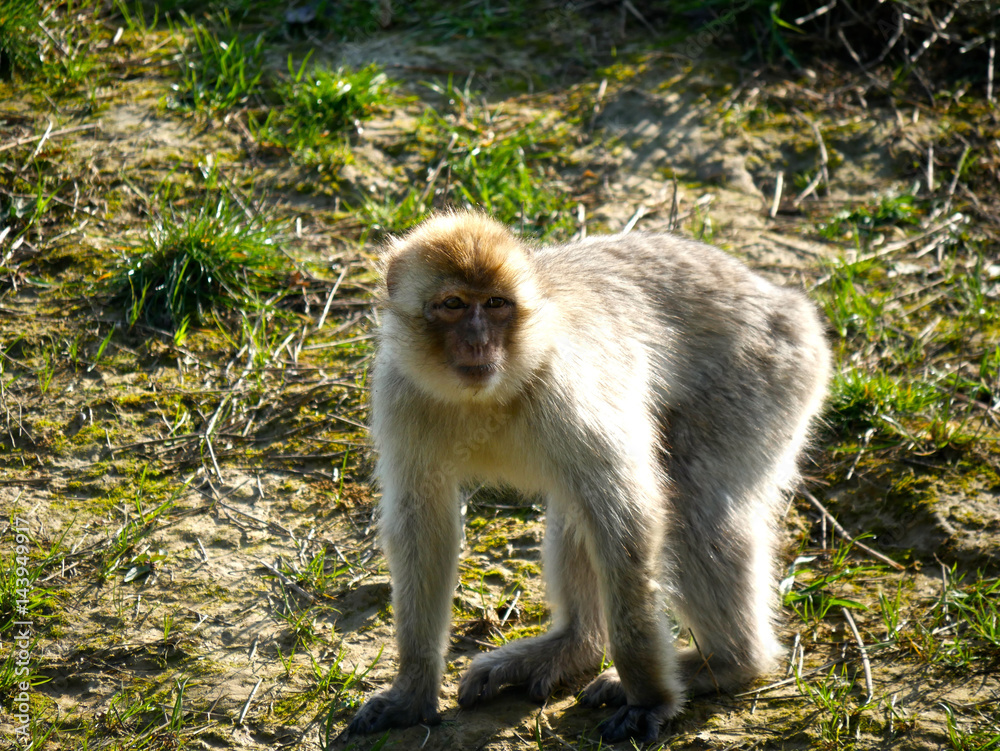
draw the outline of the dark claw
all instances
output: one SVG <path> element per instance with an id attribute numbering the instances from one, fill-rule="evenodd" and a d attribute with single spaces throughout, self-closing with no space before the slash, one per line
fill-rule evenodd
<path id="1" fill-rule="evenodd" d="M 489 682 L 489 673 L 487 672 L 475 679 L 469 679 L 467 676 L 460 684 L 458 696 L 458 704 L 465 709 L 474 705 L 484 698 L 483 694 Z"/>
<path id="2" fill-rule="evenodd" d="M 442 721 L 434 703 L 429 702 L 421 707 L 412 697 L 395 695 L 391 691 L 373 697 L 362 707 L 347 728 L 347 733 L 351 735 L 375 733 L 390 728 L 403 728 L 418 724 L 437 725 Z"/>
<path id="3" fill-rule="evenodd" d="M 530 700 L 537 703 L 545 703 L 551 692 L 546 690 L 547 682 L 542 678 L 531 683 L 528 690 Z"/>
<path id="4" fill-rule="evenodd" d="M 655 741 L 659 734 L 663 719 L 655 709 L 644 708 L 626 705 L 622 707 L 613 715 L 601 723 L 597 728 L 606 742 L 613 743 L 632 738 L 644 743 Z"/>

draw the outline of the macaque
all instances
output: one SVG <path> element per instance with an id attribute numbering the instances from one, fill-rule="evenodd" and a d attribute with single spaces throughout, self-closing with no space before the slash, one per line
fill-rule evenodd
<path id="1" fill-rule="evenodd" d="M 348 727 L 351 734 L 436 721 L 461 537 L 460 488 L 474 481 L 495 481 L 546 497 L 543 563 L 552 616 L 551 630 L 477 656 L 460 681 L 458 701 L 464 708 L 494 696 L 504 686 L 522 685 L 535 701 L 592 676 L 579 697 L 585 706 L 616 708 L 599 730 L 611 742 L 631 737 L 649 742 L 683 708 L 686 694 L 733 690 L 772 668 L 781 649 L 775 635 L 774 524 L 785 491 L 796 481 L 796 461 L 824 399 L 830 357 L 819 316 L 802 293 L 773 285 L 718 248 L 672 235 L 631 233 L 536 249 L 481 212 L 455 212 L 435 216 L 387 247 L 381 260 L 381 330 L 370 395 L 380 489 L 379 534 L 390 567 L 399 671 L 392 687 L 368 700 Z M 691 644 L 675 651 L 667 608 Z M 607 654 L 615 666 L 594 677 Z"/>

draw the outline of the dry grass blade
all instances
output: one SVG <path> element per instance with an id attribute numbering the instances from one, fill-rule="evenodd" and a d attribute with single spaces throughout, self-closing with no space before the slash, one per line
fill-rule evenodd
<path id="1" fill-rule="evenodd" d="M 783 190 L 784 180 L 784 171 L 778 171 L 776 177 L 774 194 L 769 214 L 772 219 L 776 217 L 779 209 Z"/>
<path id="2" fill-rule="evenodd" d="M 841 608 L 842 612 L 857 643 L 863 668 L 866 688 L 866 703 L 872 703 L 874 693 L 871 666 L 867 651 L 850 610 L 846 608 Z"/>
<path id="3" fill-rule="evenodd" d="M 808 185 L 793 201 L 793 206 L 797 207 L 823 183 L 829 184 L 829 173 L 828 169 L 829 157 L 824 139 L 820 130 L 815 121 L 796 108 L 794 113 L 809 126 L 813 133 L 819 152 L 819 165 L 816 173 Z"/>

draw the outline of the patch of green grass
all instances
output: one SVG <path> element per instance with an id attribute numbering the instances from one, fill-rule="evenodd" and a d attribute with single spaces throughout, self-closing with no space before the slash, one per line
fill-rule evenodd
<path id="1" fill-rule="evenodd" d="M 189 738 L 202 729 L 194 721 L 194 715 L 185 715 L 185 693 L 189 678 L 174 678 L 172 689 L 153 690 L 147 687 L 136 685 L 125 686 L 113 694 L 107 702 L 106 709 L 99 714 L 93 722 L 88 722 L 86 729 L 89 740 L 102 741 L 111 741 L 111 745 L 100 744 L 100 746 L 118 749 L 174 749 L 187 747 Z M 128 738 L 127 744 L 121 744 L 121 738 Z"/>
<path id="2" fill-rule="evenodd" d="M 855 261 L 841 261 L 830 265 L 826 281 L 820 290 L 820 297 L 835 332 L 842 338 L 860 334 L 872 341 L 880 337 L 885 328 L 884 301 L 887 296 L 879 284 L 884 277 L 884 271 L 877 261 L 869 259 Z"/>
<path id="3" fill-rule="evenodd" d="M 491 139 L 479 129 L 452 129 L 458 136 L 449 161 L 451 198 L 462 205 L 480 206 L 504 223 L 523 225 L 530 234 L 546 237 L 564 230 L 573 225 L 567 194 L 549 187 L 551 176 L 546 173 L 543 163 L 555 157 L 543 141 L 545 136 L 537 125 L 531 124 L 526 127 L 516 128 Z"/>
<path id="4" fill-rule="evenodd" d="M 390 91 L 395 84 L 374 64 L 356 71 L 343 67 L 333 71 L 315 64 L 307 74 L 305 60 L 291 81 L 279 88 L 278 92 L 284 102 L 298 141 L 310 144 L 322 136 L 356 127 L 364 120 L 370 118 L 376 109 L 383 108 L 391 102 Z"/>
<path id="5" fill-rule="evenodd" d="M 947 703 L 943 704 L 947 717 L 947 732 L 949 744 L 952 751 L 1000 751 L 1000 720 L 995 713 L 976 711 L 975 718 L 971 723 L 962 723 L 956 718 L 954 708 Z"/>
<path id="6" fill-rule="evenodd" d="M 538 10 L 529 0 L 510 2 L 441 3 L 424 0 L 407 3 L 394 3 L 383 0 L 320 0 L 295 14 L 307 28 L 326 32 L 341 40 L 367 39 L 385 27 L 419 29 L 422 35 L 433 40 L 474 39 L 502 35 L 513 43 L 523 40 L 525 26 L 538 27 L 540 20 Z"/>
<path id="7" fill-rule="evenodd" d="M 903 194 L 896 196 L 885 196 L 876 203 L 839 211 L 830 219 L 818 225 L 819 233 L 830 240 L 856 239 L 865 244 L 876 233 L 894 226 L 913 226 L 919 224 L 922 213 L 913 195 Z"/>
<path id="8" fill-rule="evenodd" d="M 1000 579 L 977 576 L 975 580 L 966 584 L 963 576 L 953 568 L 949 572 L 947 586 L 932 610 L 931 619 L 934 628 L 940 635 L 935 641 L 934 660 L 956 668 L 977 672 L 981 671 L 992 672 L 1000 668 Z"/>
<path id="9" fill-rule="evenodd" d="M 1000 304 L 997 299 L 996 288 L 1000 280 L 1000 264 L 996 261 L 995 246 L 991 245 L 988 251 L 977 246 L 973 246 L 974 256 L 962 267 L 956 268 L 951 272 L 955 283 L 954 303 L 958 314 L 966 324 L 977 327 L 994 327 L 1000 324 Z"/>
<path id="10" fill-rule="evenodd" d="M 563 150 L 567 137 L 560 125 L 538 119 L 526 122 L 506 115 L 502 110 L 473 105 L 471 92 L 459 91 L 450 84 L 446 87 L 432 87 L 451 102 L 457 111 L 442 115 L 432 108 L 426 110 L 417 128 L 417 142 L 432 160 L 426 184 L 410 188 L 401 196 L 387 195 L 380 199 L 369 199 L 363 209 L 375 229 L 393 232 L 404 231 L 420 221 L 434 208 L 450 206 L 473 206 L 483 208 L 500 221 L 514 226 L 525 233 L 542 239 L 567 237 L 576 227 L 569 193 L 558 188 L 554 167 L 565 164 Z"/>
<path id="11" fill-rule="evenodd" d="M 156 10 L 163 16 L 170 15 L 197 14 L 203 17 L 218 16 L 229 13 L 235 25 L 246 26 L 274 25 L 289 4 L 286 0 L 136 0 L 144 5 L 147 9 Z"/>
<path id="12" fill-rule="evenodd" d="M 671 4 L 671 10 L 676 18 L 695 17 L 708 19 L 699 29 L 684 28 L 686 41 L 679 47 L 684 55 L 694 59 L 704 56 L 714 47 L 727 45 L 734 35 L 738 38 L 740 47 L 768 62 L 779 62 L 783 58 L 796 69 L 801 66 L 789 43 L 789 37 L 801 36 L 801 29 L 782 19 L 782 3 L 769 0 L 746 0 L 740 3 L 733 3 L 728 0 L 684 0 Z"/>
<path id="13" fill-rule="evenodd" d="M 887 429 L 894 433 L 898 428 L 901 419 L 923 412 L 936 403 L 939 397 L 938 390 L 926 383 L 912 378 L 895 377 L 882 372 L 870 372 L 849 366 L 835 373 L 831 387 L 830 414 L 837 423 L 850 431 L 863 431 L 869 428 Z"/>
<path id="14" fill-rule="evenodd" d="M 9 184 L 0 186 L 9 188 L 12 192 L 0 191 L 0 235 L 10 243 L 8 247 L 16 251 L 23 243 L 29 230 L 36 226 L 49 209 L 55 193 L 46 194 L 45 187 L 41 179 L 34 183 L 16 179 L 12 175 Z M 14 190 L 23 191 L 27 189 L 31 191 L 30 195 L 13 195 Z M 6 269 L 0 269 L 0 273 L 4 273 Z"/>
<path id="15" fill-rule="evenodd" d="M 35 355 L 39 363 L 36 370 L 39 392 L 44 395 L 48 391 L 56 371 L 58 364 L 58 346 L 54 337 L 46 337 L 45 342 L 40 345 Z"/>
<path id="16" fill-rule="evenodd" d="M 322 610 L 322 606 L 313 605 L 317 599 L 294 581 L 299 572 L 290 566 L 284 567 L 289 574 L 269 566 L 264 578 L 274 578 L 280 591 L 282 606 L 274 612 L 276 617 L 285 624 L 292 638 L 293 649 L 301 645 L 307 646 L 319 639 L 320 631 L 316 618 L 317 614 Z M 298 598 L 308 602 L 310 607 L 302 608 L 298 607 Z"/>
<path id="17" fill-rule="evenodd" d="M 207 198 L 195 213 L 176 213 L 158 220 L 149 233 L 142 252 L 128 261 L 126 268 L 111 281 L 115 304 L 121 308 L 130 326 L 141 319 L 152 325 L 176 331 L 226 310 L 260 310 L 272 304 L 285 289 L 287 263 L 276 246 L 277 225 L 259 216 L 248 216 L 226 197 Z"/>
<path id="18" fill-rule="evenodd" d="M 325 719 L 322 725 L 323 748 L 333 748 L 340 733 L 340 724 L 343 719 L 344 710 L 354 710 L 362 704 L 357 692 L 357 688 L 381 659 L 382 653 L 381 648 L 373 660 L 364 670 L 359 672 L 356 666 L 349 674 L 340 667 L 343 659 L 343 651 L 340 652 L 328 672 L 324 675 L 313 662 L 313 669 L 318 679 L 317 688 L 326 687 L 326 691 L 333 696 L 325 711 Z M 388 738 L 387 733 L 371 747 L 373 751 L 377 751 L 383 747 Z M 327 676 L 333 676 L 329 681 Z"/>
<path id="19" fill-rule="evenodd" d="M 125 506 L 124 518 L 116 530 L 109 535 L 107 547 L 98 551 L 100 562 L 99 580 L 103 581 L 118 570 L 128 582 L 152 573 L 157 561 L 166 557 L 161 550 L 151 554 L 145 541 L 155 531 L 159 519 L 170 510 L 187 485 L 183 485 L 161 502 L 154 498 L 152 506 L 144 507 L 153 492 L 163 492 L 171 481 L 148 478 L 145 466 L 138 478 L 129 483 L 126 492 L 133 494 Z M 134 509 L 128 511 L 128 505 Z"/>
<path id="20" fill-rule="evenodd" d="M 341 590 L 344 584 L 344 575 L 352 570 L 351 564 L 338 560 L 327 560 L 326 548 L 321 548 L 308 562 L 303 570 L 293 569 L 289 566 L 282 572 L 291 578 L 296 578 L 299 584 L 309 591 L 322 595 L 329 596 Z"/>
<path id="21" fill-rule="evenodd" d="M 38 24 L 42 17 L 40 3 L 36 0 L 0 0 L 0 79 L 9 79 L 16 73 L 24 73 L 37 68 L 40 62 L 37 38 L 38 32 Z"/>
<path id="22" fill-rule="evenodd" d="M 292 639 L 293 646 L 307 646 L 318 640 L 320 633 L 313 609 L 299 610 L 292 605 L 284 588 L 282 586 L 282 593 L 285 599 L 285 609 L 277 611 L 278 618 L 285 624 Z"/>
<path id="23" fill-rule="evenodd" d="M 690 231 L 693 236 L 699 240 L 706 243 L 712 244 L 715 240 L 716 229 L 707 207 L 701 204 L 696 204 L 690 224 Z"/>
<path id="24" fill-rule="evenodd" d="M 870 431 L 865 441 L 874 433 L 934 450 L 947 447 L 960 449 L 980 445 L 994 435 L 976 414 L 980 404 L 991 404 L 997 379 L 995 346 L 982 345 L 997 338 L 1000 308 L 993 296 L 993 264 L 975 242 L 961 236 L 942 236 L 941 241 L 958 243 L 950 254 L 924 272 L 921 267 L 905 261 L 898 265 L 873 256 L 833 264 L 817 293 L 840 340 L 835 347 L 841 358 L 851 358 L 839 368 L 831 387 L 830 415 L 837 426 L 855 436 Z"/>
<path id="25" fill-rule="evenodd" d="M 348 672 L 343 665 L 345 650 L 341 647 L 325 667 L 312 653 L 308 653 L 310 671 L 314 682 L 302 693 L 292 695 L 275 705 L 276 714 L 289 719 L 297 717 L 310 703 L 317 699 L 329 699 L 321 714 L 329 715 L 355 709 L 361 705 L 360 684 L 380 659 L 381 651 L 367 668 L 360 670 L 356 667 Z M 294 673 L 295 651 L 286 657 L 279 649 L 278 654 L 285 668 L 287 677 Z"/>
<path id="26" fill-rule="evenodd" d="M 68 54 L 55 56 L 46 60 L 41 67 L 40 74 L 46 88 L 54 93 L 62 95 L 69 94 L 85 86 L 93 92 L 97 82 L 97 74 L 102 72 L 99 60 L 89 52 L 89 43 L 78 47 Z M 95 105 L 91 104 L 92 110 Z"/>
<path id="27" fill-rule="evenodd" d="M 793 610 L 805 624 L 814 624 L 825 618 L 833 608 L 846 608 L 868 610 L 864 604 L 836 593 L 855 577 L 881 571 L 880 567 L 868 564 L 852 565 L 849 559 L 852 547 L 850 543 L 844 543 L 832 554 L 825 566 L 812 565 L 818 560 L 817 556 L 799 556 L 794 560 L 780 586 L 784 604 Z"/>
<path id="28" fill-rule="evenodd" d="M 433 209 L 423 191 L 412 187 L 401 194 L 394 194 L 388 191 L 382 196 L 367 196 L 361 208 L 365 220 L 376 233 L 401 233 L 413 227 L 428 216 Z"/>
<path id="29" fill-rule="evenodd" d="M 354 708 L 360 705 L 360 698 L 356 690 L 358 685 L 378 662 L 381 656 L 381 652 L 377 655 L 370 665 L 362 671 L 355 668 L 348 672 L 343 666 L 345 652 L 342 648 L 331 662 L 329 668 L 324 670 L 314 657 L 310 654 L 310 664 L 316 682 L 312 690 L 317 695 L 333 696 L 332 706 L 337 704 L 339 708 Z"/>
<path id="30" fill-rule="evenodd" d="M 515 0 L 501 3 L 488 2 L 450 6 L 442 3 L 422 3 L 424 12 L 429 16 L 426 21 L 426 26 L 430 34 L 446 39 L 455 38 L 466 38 L 471 39 L 513 32 L 522 31 L 526 25 L 534 25 L 538 20 L 538 7 L 528 0 Z"/>
<path id="31" fill-rule="evenodd" d="M 312 6 L 312 18 L 306 22 L 309 27 L 325 30 L 340 40 L 353 40 L 369 38 L 386 25 L 398 22 L 400 13 L 405 11 L 406 7 L 399 4 L 375 0 L 321 0 Z M 308 7 L 300 11 L 298 18 L 308 18 Z M 301 12 L 306 10 L 306 16 Z"/>
<path id="32" fill-rule="evenodd" d="M 995 389 L 1000 391 L 1000 344 L 997 344 L 994 348 L 985 350 L 979 361 L 978 373 L 980 381 L 978 385 L 982 387 L 984 393 L 982 395 L 984 398 L 990 396 Z"/>
<path id="33" fill-rule="evenodd" d="M 251 43 L 233 28 L 228 12 L 221 16 L 222 33 L 203 25 L 186 13 L 181 13 L 185 23 L 174 27 L 174 32 L 190 37 L 190 44 L 182 49 L 181 70 L 181 82 L 173 87 L 176 93 L 172 101 L 175 106 L 209 112 L 228 109 L 244 104 L 253 96 L 260 93 L 263 73 L 264 39 L 260 34 Z"/>
<path id="34" fill-rule="evenodd" d="M 50 586 L 40 586 L 39 582 L 42 574 L 63 559 L 62 538 L 42 550 L 39 542 L 16 516 L 12 515 L 8 519 L 10 531 L 3 539 L 4 550 L 0 556 L 0 633 L 5 634 L 6 648 L 0 666 L 0 698 L 6 700 L 22 692 L 24 684 L 36 686 L 47 681 L 35 672 L 37 665 L 33 656 L 45 620 L 51 617 L 57 606 L 57 594 Z"/>
<path id="35" fill-rule="evenodd" d="M 135 35 L 140 40 L 144 40 L 157 25 L 160 15 L 161 3 L 153 7 L 151 17 L 147 19 L 146 11 L 141 0 L 133 0 L 130 7 L 130 0 L 113 0 L 113 8 L 120 16 L 124 24 L 123 28 Z"/>
<path id="36" fill-rule="evenodd" d="M 88 346 L 88 339 L 94 340 L 86 333 L 81 333 L 71 337 L 56 333 L 42 335 L 37 342 L 29 343 L 21 337 L 8 344 L 8 350 L 18 344 L 24 358 L 22 362 L 11 357 L 8 359 L 35 373 L 39 394 L 47 394 L 57 373 L 66 370 L 77 372 L 86 364 L 88 373 L 98 366 L 114 331 L 110 330 L 98 344 L 92 358 L 87 356 L 95 349 Z M 4 366 L 0 363 L 0 374 Z M 61 435 L 63 430 L 56 431 Z"/>
<path id="37" fill-rule="evenodd" d="M 96 92 L 108 72 L 100 50 L 108 46 L 108 32 L 103 24 L 104 4 L 93 0 L 79 0 L 68 5 L 28 1 L 36 7 L 32 28 L 23 29 L 21 38 L 15 43 L 21 46 L 29 45 L 35 48 L 31 65 L 22 68 L 26 74 L 30 71 L 30 89 L 47 96 L 66 97 L 84 87 L 90 92 L 90 97 L 78 114 L 90 114 L 97 108 Z M 13 7 L 15 19 L 21 0 L 4 0 L 0 5 L 0 27 L 7 7 Z"/>
<path id="38" fill-rule="evenodd" d="M 840 665 L 830 669 L 829 673 L 810 680 L 804 680 L 796 674 L 796 682 L 801 693 L 811 701 L 817 709 L 815 728 L 824 748 L 837 749 L 854 748 L 864 706 L 859 706 L 855 699 L 855 677 L 848 666 Z"/>
<path id="39" fill-rule="evenodd" d="M 251 113 L 250 128 L 259 140 L 274 143 L 298 153 L 307 163 L 330 161 L 345 162 L 348 148 L 344 135 L 358 128 L 378 110 L 387 108 L 394 100 L 392 93 L 395 84 L 374 64 L 358 70 L 342 67 L 334 71 L 314 64 L 307 72 L 308 56 L 297 69 L 289 62 L 290 79 L 276 89 L 283 106 L 269 108 L 266 118 L 261 124 Z"/>

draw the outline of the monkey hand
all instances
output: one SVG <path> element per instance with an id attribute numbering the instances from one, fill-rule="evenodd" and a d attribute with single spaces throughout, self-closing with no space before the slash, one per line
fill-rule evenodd
<path id="1" fill-rule="evenodd" d="M 606 743 L 613 743 L 632 738 L 642 742 L 652 742 L 656 740 L 663 724 L 677 713 L 678 708 L 674 702 L 651 707 L 643 707 L 632 705 L 624 705 L 612 716 L 600 723 L 598 729 Z"/>
<path id="2" fill-rule="evenodd" d="M 535 663 L 522 659 L 510 659 L 502 649 L 478 656 L 461 679 L 459 686 L 458 701 L 461 707 L 468 707 L 482 700 L 492 699 L 504 686 L 519 685 L 527 685 L 530 699 L 541 702 L 545 700 L 552 692 L 557 684 L 559 673 L 557 668 L 548 662 Z"/>
<path id="3" fill-rule="evenodd" d="M 370 698 L 356 715 L 348 727 L 348 735 L 372 733 L 389 728 L 401 728 L 419 724 L 435 725 L 440 723 L 441 719 L 437 709 L 436 693 L 415 693 L 395 686 Z"/>
<path id="4" fill-rule="evenodd" d="M 546 634 L 517 641 L 476 657 L 459 683 L 458 701 L 461 706 L 468 707 L 479 701 L 493 698 L 504 686 L 525 685 L 531 700 L 541 702 L 548 698 L 558 686 L 571 683 L 592 668 L 601 657 L 594 647 L 592 640 L 582 639 L 575 633 L 551 631 Z"/>

